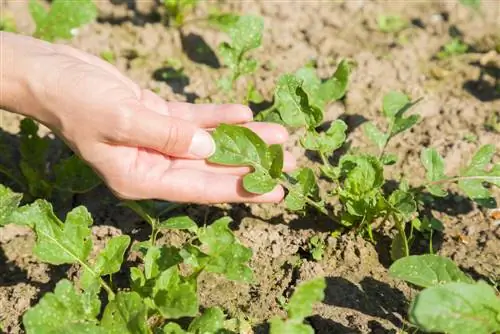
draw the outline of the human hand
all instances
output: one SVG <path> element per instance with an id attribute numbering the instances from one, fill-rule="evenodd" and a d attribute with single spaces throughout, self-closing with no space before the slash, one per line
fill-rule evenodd
<path id="1" fill-rule="evenodd" d="M 241 177 L 250 169 L 212 165 L 204 160 L 216 149 L 207 129 L 215 128 L 219 123 L 242 124 L 250 128 L 270 144 L 284 143 L 288 136 L 284 128 L 276 124 L 252 123 L 252 111 L 242 105 L 219 105 L 166 102 L 151 91 L 143 90 L 108 63 L 94 56 L 64 45 L 50 44 L 29 38 L 9 34 L 15 68 L 27 73 L 20 82 L 22 97 L 13 109 L 42 122 L 63 138 L 69 146 L 91 166 L 117 196 L 126 199 L 158 199 L 179 202 L 210 203 L 235 202 L 279 202 L 283 197 L 283 189 L 279 186 L 269 193 L 261 195 L 250 194 L 242 188 Z M 285 170 L 293 169 L 296 161 L 288 152 L 285 156 Z M 12 77 L 23 76 L 13 72 Z"/>

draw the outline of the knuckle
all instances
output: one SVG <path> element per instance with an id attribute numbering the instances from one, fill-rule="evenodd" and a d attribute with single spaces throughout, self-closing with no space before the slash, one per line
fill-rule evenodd
<path id="1" fill-rule="evenodd" d="M 175 152 L 179 151 L 179 146 L 181 135 L 181 134 L 178 127 L 176 126 L 169 126 L 166 131 L 164 141 L 162 145 L 162 151 L 165 152 Z"/>

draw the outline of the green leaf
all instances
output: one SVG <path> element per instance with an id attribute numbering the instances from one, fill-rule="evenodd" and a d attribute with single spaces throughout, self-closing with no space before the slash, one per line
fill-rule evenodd
<path id="1" fill-rule="evenodd" d="M 283 165 L 283 157 L 282 148 L 278 145 L 272 145 L 269 148 L 264 141 L 248 128 L 238 126 L 222 124 L 218 126 L 212 134 L 216 145 L 216 151 L 208 160 L 209 162 L 226 165 L 241 166 L 249 166 L 254 168 L 254 172 L 248 174 L 244 177 L 243 184 L 247 191 L 255 193 L 263 193 L 271 191 L 277 185 L 279 176 L 282 174 L 278 173 L 279 167 Z"/>
<path id="2" fill-rule="evenodd" d="M 443 180 L 447 178 L 444 172 L 444 160 L 434 148 L 425 148 L 421 153 L 421 161 L 423 165 L 426 170 L 426 177 L 428 181 L 433 182 Z M 427 188 L 428 191 L 435 196 L 442 197 L 446 196 L 447 192 L 441 186 L 437 185 L 428 185 Z"/>
<path id="3" fill-rule="evenodd" d="M 417 205 L 415 201 L 414 197 L 410 192 L 406 192 L 398 189 L 396 190 L 390 195 L 388 200 L 393 209 L 398 215 L 402 217 L 403 221 L 407 221 L 411 219 L 412 215 L 417 211 Z"/>
<path id="4" fill-rule="evenodd" d="M 489 183 L 500 187 L 500 164 L 495 164 L 488 172 L 487 168 L 491 161 L 495 153 L 495 145 L 483 145 L 474 155 L 470 163 L 460 174 L 461 179 L 459 180 L 458 184 L 460 188 L 466 195 L 475 200 L 482 199 L 487 199 L 491 197 L 489 190 L 482 183 Z"/>
<path id="5" fill-rule="evenodd" d="M 190 218 L 187 216 L 180 216 L 176 217 L 173 217 L 159 223 L 158 227 L 161 229 L 183 229 L 195 232 L 196 231 L 198 227 L 196 223 Z"/>
<path id="6" fill-rule="evenodd" d="M 470 7 L 474 9 L 476 9 L 480 8 L 481 2 L 481 0 L 459 0 L 462 5 Z"/>
<path id="7" fill-rule="evenodd" d="M 341 60 L 335 72 L 331 78 L 321 84 L 318 94 L 321 99 L 326 103 L 333 101 L 340 100 L 344 96 L 347 91 L 351 67 L 348 60 Z"/>
<path id="8" fill-rule="evenodd" d="M 98 255 L 94 265 L 92 267 L 92 271 L 85 270 L 82 277 L 82 284 L 84 288 L 87 288 L 93 284 L 93 281 L 99 279 L 100 276 L 110 275 L 119 271 L 122 264 L 124 255 L 130 243 L 131 238 L 127 235 L 122 235 L 111 238 L 106 244 L 105 248 Z"/>
<path id="9" fill-rule="evenodd" d="M 263 18 L 258 16 L 245 15 L 239 17 L 237 22 L 233 24 L 229 27 L 228 33 L 231 39 L 231 44 L 232 48 L 236 50 L 238 54 L 241 54 L 247 52 L 260 46 L 262 39 L 262 35 L 264 24 Z"/>
<path id="10" fill-rule="evenodd" d="M 381 132 L 373 123 L 369 122 L 363 125 L 363 131 L 364 133 L 372 143 L 373 143 L 381 150 L 384 148 L 388 140 L 389 136 L 386 134 Z"/>
<path id="11" fill-rule="evenodd" d="M 384 182 L 383 171 L 383 167 L 376 157 L 365 155 L 344 155 L 341 159 L 340 163 L 341 169 L 341 173 L 345 178 L 344 187 L 347 192 L 354 195 L 360 195 L 365 194 L 373 190 L 381 187 Z"/>
<path id="12" fill-rule="evenodd" d="M 182 258 L 179 254 L 179 250 L 175 247 L 171 246 L 164 246 L 160 247 L 156 246 L 151 246 L 148 250 L 144 258 L 144 263 L 145 277 L 149 279 L 158 277 L 162 272 L 173 267 L 182 262 Z"/>
<path id="13" fill-rule="evenodd" d="M 314 329 L 309 325 L 288 321 L 284 321 L 278 318 L 273 318 L 270 322 L 270 334 L 315 334 Z"/>
<path id="14" fill-rule="evenodd" d="M 326 132 L 318 133 L 314 130 L 307 131 L 305 137 L 301 139 L 301 143 L 303 147 L 309 150 L 313 150 L 321 152 L 327 155 L 331 154 L 343 145 L 346 139 L 347 126 L 343 120 L 337 120 L 332 122 L 329 128 Z"/>
<path id="15" fill-rule="evenodd" d="M 223 330 L 224 328 L 225 315 L 221 309 L 217 307 L 212 307 L 205 310 L 203 314 L 192 321 L 188 329 L 189 332 L 195 334 L 216 333 L 220 330 Z"/>
<path id="16" fill-rule="evenodd" d="M 392 165 L 396 163 L 398 158 L 396 154 L 390 153 L 384 153 L 380 159 L 381 163 L 385 165 Z"/>
<path id="17" fill-rule="evenodd" d="M 293 294 L 287 306 L 288 317 L 297 321 L 297 322 L 301 321 L 312 314 L 312 308 L 314 304 L 323 300 L 324 298 L 324 291 L 326 287 L 326 283 L 324 278 L 318 278 L 299 284 Z"/>
<path id="18" fill-rule="evenodd" d="M 405 118 L 397 116 L 396 115 L 392 129 L 391 136 L 394 136 L 409 129 L 419 122 L 421 118 L 420 117 L 419 115 L 410 115 L 409 117 Z"/>
<path id="19" fill-rule="evenodd" d="M 45 294 L 38 304 L 28 310 L 23 317 L 23 323 L 27 333 L 90 333 L 103 334 L 107 332 L 97 327 L 98 323 L 96 318 L 99 313 L 100 307 L 100 302 L 97 296 L 86 293 L 81 294 L 77 292 L 71 283 L 67 280 L 61 280 L 57 284 L 53 293 L 51 292 Z"/>
<path id="20" fill-rule="evenodd" d="M 120 334 L 124 333 L 137 334 L 148 334 L 152 331 L 148 328 L 147 319 L 147 307 L 142 301 L 141 296 L 135 292 L 120 292 L 116 295 L 115 299 L 110 301 L 106 307 L 101 322 L 101 326 L 105 329 L 107 334 Z"/>
<path id="21" fill-rule="evenodd" d="M 282 120 L 286 125 L 295 127 L 298 126 L 306 125 L 310 128 L 313 128 L 320 124 L 323 119 L 323 111 L 318 107 L 312 104 L 307 93 L 303 90 L 301 81 L 291 74 L 286 74 L 279 77 L 275 92 L 275 104 Z"/>
<path id="22" fill-rule="evenodd" d="M 97 9 L 91 0 L 54 0 L 48 13 L 43 10 L 37 0 L 30 0 L 30 10 L 35 20 L 36 26 L 36 31 L 33 36 L 49 41 L 53 41 L 57 39 L 72 39 L 72 30 L 92 21 L 97 17 Z"/>
<path id="23" fill-rule="evenodd" d="M 198 229 L 198 237 L 201 242 L 204 252 L 211 257 L 205 265 L 205 271 L 222 274 L 228 279 L 233 280 L 251 282 L 253 279 L 253 273 L 247 264 L 253 255 L 251 249 L 240 244 L 228 226 L 231 220 L 228 216 L 219 219 L 209 226 Z"/>
<path id="24" fill-rule="evenodd" d="M 199 307 L 197 293 L 197 284 L 195 279 L 185 278 L 180 275 L 177 266 L 168 269 L 162 272 L 155 281 L 155 285 L 153 291 L 154 295 L 153 300 L 157 309 L 164 318 L 171 319 L 175 319 L 184 317 L 197 315 Z"/>
<path id="25" fill-rule="evenodd" d="M 189 332 L 184 331 L 181 326 L 176 323 L 171 322 L 169 323 L 163 327 L 163 334 L 186 334 Z"/>
<path id="26" fill-rule="evenodd" d="M 424 331 L 434 332 L 485 334 L 494 333 L 500 331 L 500 299 L 496 294 L 496 290 L 484 282 L 471 283 L 455 282 L 439 286 L 435 286 L 424 290 L 417 296 L 410 306 L 409 315 L 410 320 Z"/>
<path id="27" fill-rule="evenodd" d="M 29 220 L 34 220 L 26 224 L 34 227 L 37 239 L 33 252 L 41 261 L 57 265 L 63 264 L 84 263 L 90 253 L 92 247 L 91 232 L 90 228 L 92 221 L 90 214 L 85 207 L 81 206 L 74 209 L 68 213 L 64 225 L 55 215 L 49 202 L 41 200 L 36 200 L 24 213 L 24 217 Z"/>
<path id="28" fill-rule="evenodd" d="M 223 31 L 228 32 L 230 28 L 234 26 L 237 23 L 240 18 L 240 16 L 233 13 L 211 13 L 207 18 L 208 23 L 213 26 Z"/>
<path id="29" fill-rule="evenodd" d="M 377 22 L 379 30 L 386 33 L 396 33 L 401 31 L 408 27 L 409 25 L 408 21 L 397 15 L 379 15 L 377 18 Z"/>
<path id="30" fill-rule="evenodd" d="M 306 167 L 295 171 L 290 175 L 294 180 L 295 183 L 293 188 L 289 189 L 289 193 L 287 195 L 285 199 L 285 203 L 288 209 L 294 211 L 298 211 L 303 210 L 306 204 L 306 198 L 308 197 L 317 198 L 319 195 L 319 188 L 316 181 L 316 178 L 312 169 Z"/>
<path id="31" fill-rule="evenodd" d="M 403 109 L 408 106 L 411 102 L 407 95 L 396 91 L 392 91 L 383 96 L 383 111 L 384 115 L 388 118 L 395 118 L 398 113 Z"/>
<path id="32" fill-rule="evenodd" d="M 72 192 L 73 193 L 84 193 L 89 191 L 96 187 L 101 183 L 100 179 L 88 165 L 75 155 L 63 160 L 54 166 L 55 185 L 58 189 Z"/>
<path id="33" fill-rule="evenodd" d="M 22 194 L 13 192 L 12 190 L 0 184 L 0 226 L 3 226 L 11 222 L 10 221 L 9 218 L 17 209 L 21 201 L 23 196 Z"/>
<path id="34" fill-rule="evenodd" d="M 473 281 L 469 276 L 462 272 L 454 262 L 447 258 L 436 255 L 426 254 L 427 255 L 410 256 L 401 259 L 392 264 L 389 270 L 390 275 L 396 278 L 401 279 L 421 287 L 428 287 L 453 282 L 473 283 Z"/>
<path id="35" fill-rule="evenodd" d="M 391 258 L 394 261 L 407 257 L 409 255 L 407 246 L 406 235 L 401 233 L 399 230 L 394 236 L 392 239 L 390 252 Z"/>

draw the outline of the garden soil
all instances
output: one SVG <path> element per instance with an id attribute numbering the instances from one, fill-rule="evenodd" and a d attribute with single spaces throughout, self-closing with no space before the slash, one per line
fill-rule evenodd
<path id="1" fill-rule="evenodd" d="M 498 87 L 500 57 L 494 50 L 499 43 L 500 2 L 493 0 L 482 0 L 482 12 L 477 13 L 452 1 L 378 1 L 358 0 L 336 1 L 245 1 L 203 2 L 191 17 L 201 17 L 216 3 L 223 10 L 261 15 L 266 20 L 263 46 L 253 54 L 262 65 L 253 78 L 267 101 L 271 101 L 275 81 L 280 74 L 293 71 L 311 61 L 315 61 L 322 78 L 332 74 L 339 58 L 351 58 L 356 65 L 346 98 L 328 107 L 327 121 L 341 117 L 349 126 L 348 145 L 368 151 L 375 150 L 363 137 L 359 126 L 367 120 L 386 126 L 379 112 L 383 94 L 394 89 L 403 91 L 415 98 L 424 98 L 413 111 L 423 116 L 422 122 L 390 144 L 388 150 L 397 154 L 399 161 L 387 170 L 387 180 L 399 180 L 402 176 L 417 186 L 423 179 L 424 172 L 419 160 L 420 149 L 433 146 L 444 156 L 448 173 L 455 173 L 481 144 L 494 144 L 500 153 L 500 135 L 487 131 L 484 125 L 489 116 L 500 109 L 500 94 Z M 266 319 L 285 315 L 279 300 L 289 297 L 297 283 L 318 276 L 327 277 L 326 299 L 315 307 L 315 315 L 307 319 L 318 333 L 396 333 L 408 328 L 406 311 L 417 290 L 388 276 L 390 238 L 393 232 L 389 225 L 381 224 L 374 245 L 354 231 L 333 237 L 334 224 L 313 212 L 300 216 L 286 212 L 281 205 L 224 205 L 208 207 L 192 205 L 178 209 L 201 222 L 210 222 L 223 215 L 230 215 L 234 220 L 232 227 L 240 240 L 255 252 L 251 263 L 256 275 L 255 283 L 250 285 L 230 282 L 214 275 L 204 275 L 199 283 L 202 306 L 220 305 L 231 316 L 245 317 L 252 325 L 256 333 L 267 333 Z M 83 28 L 69 44 L 96 55 L 109 50 L 116 55 L 115 66 L 145 89 L 149 88 L 167 100 L 227 102 L 227 96 L 218 93 L 216 83 L 224 72 L 216 56 L 216 46 L 226 38 L 223 33 L 211 29 L 194 20 L 180 32 L 164 26 L 154 13 L 154 3 L 147 1 L 96 1 L 100 10 L 99 21 Z M 429 212 L 444 223 L 444 232 L 434 235 L 434 246 L 438 253 L 450 257 L 475 278 L 496 281 L 500 279 L 500 226 L 490 217 L 490 213 L 458 195 L 455 190 L 450 198 L 429 208 Z M 41 263 L 31 254 L 35 236 L 25 228 L 10 226 L 0 229 L 0 320 L 6 333 L 22 333 L 21 315 L 63 277 L 75 278 L 76 272 L 73 266 L 53 266 Z M 110 236 L 126 233 L 139 241 L 147 237 L 148 227 L 132 213 L 115 205 L 112 196 L 103 189 L 97 189 L 102 193 L 76 197 L 74 201 L 86 204 L 94 214 L 94 252 L 98 251 Z M 4 1 L 0 2 L 2 14 L 13 15 L 21 33 L 32 33 L 34 28 L 27 9 L 27 1 Z M 433 57 L 450 38 L 449 32 L 460 34 L 471 47 L 471 53 L 448 60 L 437 60 Z M 376 18 L 380 14 L 397 14 L 413 22 L 412 27 L 397 35 L 378 32 Z M 287 147 L 298 159 L 299 165 L 318 168 L 317 158 L 298 146 L 299 133 L 292 133 Z M 323 259 L 315 262 L 309 252 L 308 239 L 317 234 L 327 243 Z M 1 129 L 14 135 L 18 132 L 19 117 L 2 112 Z M 185 79 L 167 79 L 161 74 L 180 64 L 184 67 Z M 181 243 L 186 236 L 175 232 L 160 239 L 167 243 Z M 414 248 L 415 252 L 426 251 L 428 242 L 421 237 Z M 125 282 L 127 273 L 124 269 L 115 280 Z M 325 191 L 330 185 L 322 180 L 321 186 Z M 244 95 L 243 83 L 236 98 Z"/>

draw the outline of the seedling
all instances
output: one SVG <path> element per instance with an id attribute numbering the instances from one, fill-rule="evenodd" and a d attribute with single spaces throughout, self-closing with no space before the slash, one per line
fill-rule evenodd
<path id="1" fill-rule="evenodd" d="M 404 280 L 414 285 L 424 288 L 411 303 L 409 311 L 409 319 L 418 328 L 427 332 L 443 332 L 452 334 L 467 333 L 481 333 L 488 334 L 500 331 L 500 300 L 494 288 L 483 281 L 475 281 L 456 266 L 452 261 L 447 258 L 435 255 L 422 255 L 405 257 L 395 262 L 390 268 L 390 273 L 393 277 Z"/>
<path id="2" fill-rule="evenodd" d="M 298 285 L 295 291 L 289 301 L 285 306 L 288 317 L 285 321 L 276 317 L 270 321 L 270 334 L 299 334 L 306 333 L 310 334 L 314 333 L 314 329 L 309 325 L 303 323 L 305 318 L 312 315 L 312 309 L 314 304 L 323 300 L 324 298 L 324 291 L 326 287 L 325 279 L 319 278 Z"/>
<path id="3" fill-rule="evenodd" d="M 37 198 L 57 198 L 62 199 L 69 194 L 88 192 L 100 184 L 100 180 L 90 167 L 75 155 L 54 161 L 48 158 L 54 155 L 54 151 L 50 144 L 50 139 L 46 137 L 40 137 L 38 133 L 39 127 L 32 119 L 25 119 L 21 120 L 19 153 L 15 150 L 13 145 L 9 143 L 5 139 L 0 137 L 0 149 L 2 153 L 0 160 L 0 173 L 7 177 L 8 181 L 19 190 L 26 194 L 27 201 Z"/>
<path id="4" fill-rule="evenodd" d="M 227 32 L 231 40 L 230 42 L 224 42 L 219 45 L 219 54 L 223 63 L 229 70 L 230 74 L 219 81 L 219 85 L 224 91 L 228 92 L 232 90 L 240 77 L 251 74 L 258 68 L 258 62 L 247 54 L 252 50 L 257 48 L 261 45 L 263 26 L 263 19 L 255 16 L 240 16 L 239 19 L 228 27 Z M 254 85 L 249 85 L 247 98 L 257 97 Z"/>
<path id="5" fill-rule="evenodd" d="M 440 50 L 437 54 L 437 58 L 440 59 L 445 59 L 460 55 L 467 53 L 468 49 L 469 49 L 468 45 L 463 42 L 458 38 L 453 38 L 452 40 L 443 46 L 442 50 Z"/>
<path id="6" fill-rule="evenodd" d="M 29 9 L 32 17 L 36 25 L 35 37 L 49 41 L 53 41 L 59 39 L 71 39 L 74 35 L 79 27 L 96 19 L 97 15 L 97 9 L 92 0 L 56 0 L 52 1 L 50 9 L 47 11 L 43 5 L 37 0 L 30 0 L 29 5 Z"/>
<path id="7" fill-rule="evenodd" d="M 199 0 L 164 0 L 164 5 L 166 12 L 167 18 L 174 26 L 178 27 L 182 26 L 185 20 L 186 16 L 193 11 L 197 4 L 198 4 Z"/>
<path id="8" fill-rule="evenodd" d="M 317 235 L 312 237 L 311 237 L 308 242 L 308 247 L 312 258 L 316 261 L 321 261 L 323 257 L 325 250 L 326 244 L 325 246 L 325 241 L 318 236 Z"/>
<path id="9" fill-rule="evenodd" d="M 379 30 L 386 33 L 399 33 L 405 29 L 409 26 L 409 22 L 400 16 L 396 15 L 379 15 L 377 18 L 377 22 Z"/>

